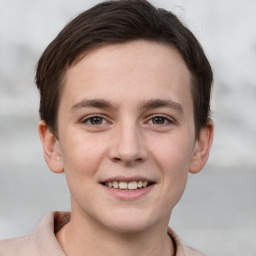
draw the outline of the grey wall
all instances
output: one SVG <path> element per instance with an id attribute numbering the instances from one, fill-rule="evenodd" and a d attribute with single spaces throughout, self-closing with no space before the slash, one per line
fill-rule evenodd
<path id="1" fill-rule="evenodd" d="M 241 255 L 256 256 L 256 235 L 256 119 L 256 1 L 243 0 L 200 0 L 188 1 L 154 0 L 155 4 L 173 11 L 185 21 L 201 42 L 213 66 L 215 73 L 215 80 L 213 98 L 213 117 L 215 124 L 215 139 L 208 164 L 202 172 L 196 175 L 190 175 L 187 189 L 179 205 L 174 209 L 170 224 L 185 241 L 203 251 L 208 255 Z M 31 231 L 46 211 L 69 209 L 69 194 L 65 185 L 65 176 L 50 173 L 44 161 L 37 131 L 39 97 L 33 82 L 35 65 L 43 50 L 69 20 L 75 15 L 100 1 L 50 1 L 0 0 L 0 238 L 16 236 Z"/>

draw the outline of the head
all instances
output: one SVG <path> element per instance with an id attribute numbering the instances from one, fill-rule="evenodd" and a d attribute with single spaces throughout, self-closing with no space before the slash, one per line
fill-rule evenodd
<path id="1" fill-rule="evenodd" d="M 190 31 L 174 14 L 163 9 L 158 9 L 152 6 L 149 2 L 142 0 L 122 0 L 120 1 L 110 1 L 104 2 L 82 13 L 69 23 L 49 45 L 39 60 L 36 75 L 36 83 L 40 93 L 40 116 L 56 136 L 58 135 L 58 127 L 57 120 L 59 103 L 62 94 L 66 71 L 70 67 L 91 51 L 102 46 L 112 44 L 118 44 L 141 39 L 160 43 L 168 45 L 177 49 L 185 62 L 192 76 L 191 85 L 191 90 L 193 101 L 193 107 L 195 131 L 195 137 L 198 138 L 200 130 L 208 123 L 210 116 L 210 99 L 213 76 L 211 68 L 209 63 L 200 44 Z"/>
<path id="2" fill-rule="evenodd" d="M 207 160 L 212 139 L 213 126 L 209 120 L 209 106 L 212 77 L 211 69 L 200 45 L 192 34 L 172 13 L 157 9 L 144 0 L 123 0 L 104 2 L 83 13 L 68 24 L 48 47 L 39 61 L 37 72 L 37 82 L 41 95 L 40 112 L 42 120 L 39 124 L 39 130 L 44 150 L 45 159 L 50 169 L 56 173 L 65 171 L 67 181 L 71 194 L 73 220 L 86 219 L 84 228 L 93 230 L 100 225 L 101 230 L 130 231 L 142 231 L 156 226 L 165 230 L 173 207 L 178 202 L 185 188 L 188 172 L 196 173 L 202 169 Z"/>

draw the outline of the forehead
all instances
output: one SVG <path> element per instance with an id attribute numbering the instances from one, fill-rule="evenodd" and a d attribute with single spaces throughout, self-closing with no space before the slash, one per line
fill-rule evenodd
<path id="1" fill-rule="evenodd" d="M 184 61 L 178 51 L 172 46 L 155 42 L 141 40 L 126 43 L 103 46 L 93 50 L 86 54 L 80 60 L 69 67 L 66 73 L 63 92 L 61 102 L 65 102 L 66 105 L 71 105 L 84 98 L 102 98 L 107 97 L 111 100 L 122 102 L 122 96 L 126 97 L 126 101 L 131 98 L 142 101 L 149 100 L 153 97 L 162 98 L 171 98 L 176 101 L 181 101 L 184 97 L 191 101 L 191 75 Z"/>

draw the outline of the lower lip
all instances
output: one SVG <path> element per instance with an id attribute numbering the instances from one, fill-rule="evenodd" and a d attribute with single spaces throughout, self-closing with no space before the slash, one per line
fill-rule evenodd
<path id="1" fill-rule="evenodd" d="M 105 185 L 100 184 L 104 187 L 104 189 L 108 192 L 117 198 L 123 200 L 134 200 L 142 197 L 150 192 L 153 188 L 155 184 L 152 184 L 144 188 L 142 188 L 134 190 L 126 190 L 116 189 L 112 187 L 112 188 L 109 187 Z"/>

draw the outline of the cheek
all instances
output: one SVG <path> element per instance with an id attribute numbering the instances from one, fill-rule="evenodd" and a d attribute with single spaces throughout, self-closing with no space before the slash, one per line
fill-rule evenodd
<path id="1" fill-rule="evenodd" d="M 66 139 L 65 143 L 62 148 L 62 155 L 64 166 L 64 170 L 66 174 L 67 178 L 82 180 L 87 177 L 93 175 L 97 170 L 99 164 L 101 160 L 104 155 L 104 144 L 99 142 L 99 141 L 88 138 L 85 136 L 73 136 L 72 138 Z"/>
<path id="2" fill-rule="evenodd" d="M 179 139 L 177 135 L 175 138 L 169 138 L 164 140 L 158 144 L 162 146 L 155 149 L 155 161 L 161 171 L 162 180 L 164 184 L 164 189 L 166 193 L 176 194 L 177 195 L 182 194 L 186 184 L 189 168 L 191 158 L 192 146 L 189 141 L 184 139 Z"/>
<path id="3" fill-rule="evenodd" d="M 155 143 L 156 147 L 151 148 L 151 150 L 155 152 L 151 154 L 155 156 L 155 159 L 160 166 L 165 170 L 169 172 L 179 172 L 181 168 L 185 170 L 183 171 L 188 171 L 189 164 L 191 159 L 193 148 L 192 141 L 189 140 L 187 136 L 183 134 L 183 136 L 178 136 L 174 134 L 172 137 L 172 135 L 161 139 L 162 140 L 157 140 Z"/>
<path id="4" fill-rule="evenodd" d="M 88 141 L 86 141 L 90 143 L 83 142 L 82 140 L 76 140 L 78 141 L 73 141 L 67 144 L 63 153 L 64 169 L 67 184 L 69 188 L 71 194 L 77 203 L 80 202 L 79 204 L 85 200 L 89 203 L 90 200 L 85 196 L 90 194 L 90 198 L 94 198 L 95 189 L 96 175 L 98 168 L 99 164 L 101 161 L 103 153 L 100 147 L 92 147 L 92 144 Z M 95 149 L 97 148 L 97 152 Z"/>

